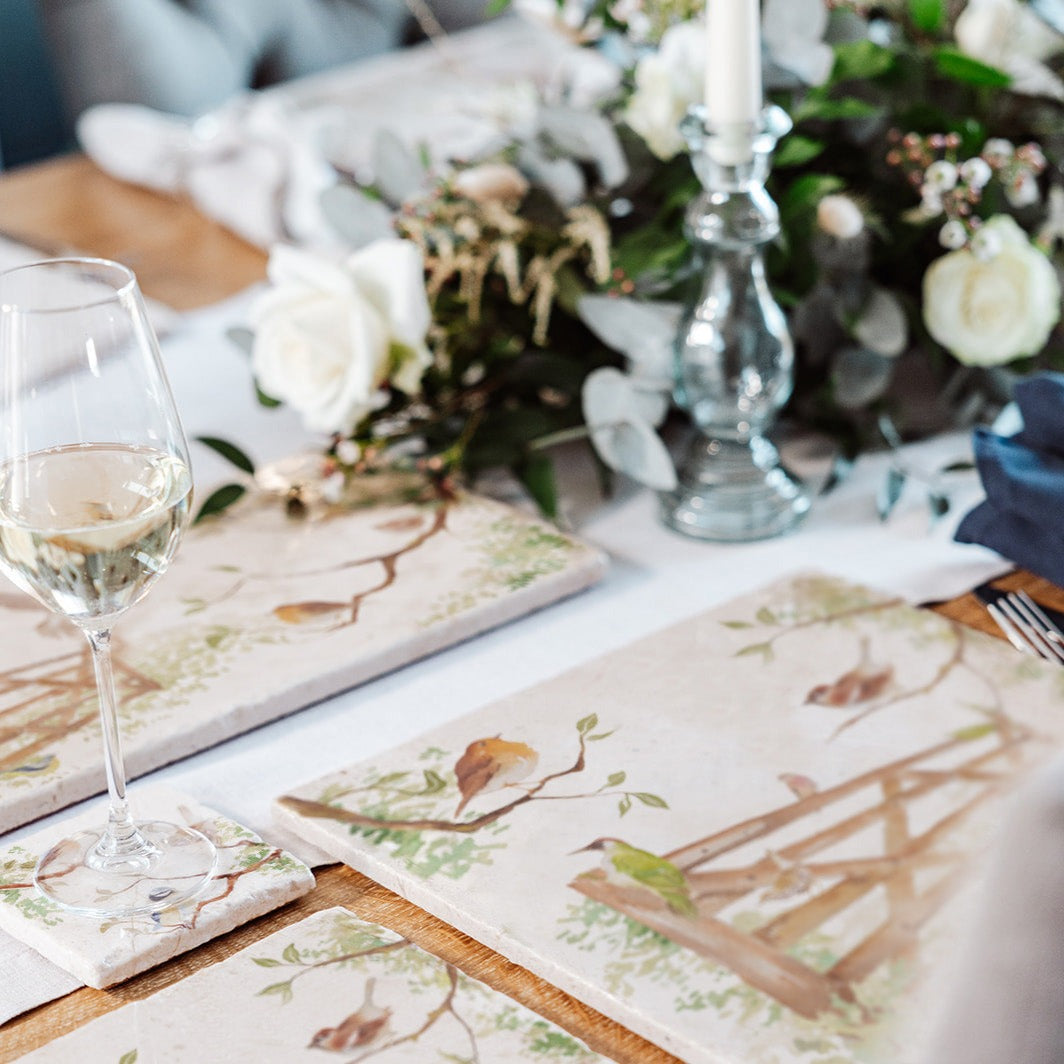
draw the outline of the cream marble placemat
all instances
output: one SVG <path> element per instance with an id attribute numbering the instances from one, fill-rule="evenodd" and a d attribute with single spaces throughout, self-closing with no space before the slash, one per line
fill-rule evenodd
<path id="1" fill-rule="evenodd" d="M 451 723 L 373 759 L 324 776 L 278 801 L 277 819 L 343 861 L 692 1064 L 821 1064 L 861 1060 L 904 1064 L 917 1058 L 926 1018 L 935 1014 L 938 961 L 951 953 L 966 923 L 981 853 L 999 823 L 1002 794 L 1064 742 L 1060 671 L 993 639 L 892 597 L 822 574 L 801 574 L 702 614 Z"/>
<path id="2" fill-rule="evenodd" d="M 373 1057 L 383 1062 L 474 1061 L 513 1064 L 553 1061 L 588 1064 L 604 1060 L 577 1040 L 509 998 L 425 952 L 387 929 L 362 921 L 343 908 L 332 908 L 304 919 L 146 999 L 121 1008 L 20 1059 L 37 1064 L 80 1062 L 84 1064 L 198 1064 L 222 1060 L 236 1064 L 289 1064 L 332 1059 L 351 1062 Z"/>
<path id="3" fill-rule="evenodd" d="M 365 507 L 323 520 L 291 520 L 278 500 L 252 504 L 190 530 L 167 576 L 115 627 L 114 646 L 126 762 L 131 777 L 176 760 L 516 618 L 589 586 L 605 572 L 604 556 L 544 522 L 505 505 L 472 495 L 440 503 L 392 503 L 367 497 Z M 0 802 L 0 833 L 104 789 L 104 774 L 93 675 L 83 636 L 27 596 L 11 587 L 0 594 Z"/>

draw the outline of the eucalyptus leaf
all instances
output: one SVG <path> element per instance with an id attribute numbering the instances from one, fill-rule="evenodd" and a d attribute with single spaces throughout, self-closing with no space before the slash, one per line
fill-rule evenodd
<path id="1" fill-rule="evenodd" d="M 374 183 L 384 199 L 396 206 L 414 198 L 423 191 L 426 179 L 426 169 L 420 153 L 406 144 L 398 135 L 386 127 L 380 127 L 377 132 L 373 145 L 372 160 Z"/>
<path id="2" fill-rule="evenodd" d="M 322 191 L 319 202 L 322 214 L 339 238 L 356 250 L 377 240 L 394 235 L 393 213 L 385 204 L 352 185 L 338 184 Z"/>
<path id="3" fill-rule="evenodd" d="M 540 109 L 540 131 L 560 152 L 594 165 L 604 188 L 615 188 L 627 179 L 629 172 L 628 164 L 613 124 L 602 114 L 591 109 L 557 106 L 548 106 Z"/>
<path id="4" fill-rule="evenodd" d="M 844 409 L 861 409 L 883 396 L 891 383 L 895 368 L 895 361 L 865 347 L 854 345 L 848 345 L 836 351 L 832 373 L 832 384 L 835 401 Z"/>
<path id="5" fill-rule="evenodd" d="M 933 523 L 949 513 L 951 505 L 948 494 L 938 489 L 930 489 L 928 493 L 928 504 L 930 509 Z"/>
<path id="6" fill-rule="evenodd" d="M 902 496 L 907 479 L 906 473 L 897 466 L 892 465 L 888 470 L 877 496 L 877 510 L 881 521 L 886 521 L 890 516 Z"/>
<path id="7" fill-rule="evenodd" d="M 247 327 L 243 326 L 234 326 L 227 329 L 226 334 L 227 338 L 236 346 L 242 350 L 245 354 L 250 355 L 252 351 L 255 337 L 254 331 Z"/>
<path id="8" fill-rule="evenodd" d="M 853 336 L 863 346 L 887 358 L 894 358 L 905 350 L 908 340 L 908 324 L 904 309 L 898 297 L 886 289 L 877 287 L 872 289 L 853 328 Z"/>
<path id="9" fill-rule="evenodd" d="M 586 193 L 586 180 L 579 164 L 571 158 L 552 158 L 536 146 L 525 144 L 518 149 L 516 161 L 518 167 L 532 183 L 546 190 L 558 205 L 569 206 L 582 202 Z"/>
<path id="10" fill-rule="evenodd" d="M 580 319 L 603 343 L 628 357 L 642 374 L 667 381 L 671 378 L 673 348 L 683 306 L 675 302 L 642 300 L 593 294 L 584 296 L 578 303 L 577 310 Z"/>
<path id="11" fill-rule="evenodd" d="M 841 454 L 837 454 L 833 458 L 828 474 L 819 490 L 819 495 L 824 496 L 829 494 L 837 487 L 847 479 L 852 472 L 855 464 L 853 460 Z"/>

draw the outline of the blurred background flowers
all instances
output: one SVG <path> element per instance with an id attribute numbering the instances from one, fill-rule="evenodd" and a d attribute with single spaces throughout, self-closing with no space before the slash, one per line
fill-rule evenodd
<path id="1" fill-rule="evenodd" d="M 547 96 L 519 84 L 487 101 L 498 124 L 498 142 L 482 157 L 430 162 L 426 152 L 385 130 L 378 135 L 371 182 L 349 175 L 324 193 L 321 207 L 350 256 L 316 267 L 277 248 L 270 277 L 287 295 L 266 294 L 255 316 L 255 373 L 264 399 L 296 404 L 312 429 L 325 433 L 331 472 L 365 472 L 401 459 L 440 480 L 504 465 L 516 474 L 548 515 L 558 506 L 550 453 L 559 442 L 588 439 L 605 489 L 618 471 L 661 490 L 674 482 L 669 454 L 672 334 L 693 277 L 683 211 L 699 189 L 677 127 L 688 106 L 701 100 L 706 48 L 701 6 L 682 0 L 594 0 L 592 7 L 552 6 L 539 13 L 597 56 L 595 83 L 559 80 Z M 1064 182 L 1064 45 L 1052 0 L 1029 5 L 1016 0 L 763 0 L 765 95 L 788 112 L 795 126 L 777 150 L 770 190 L 780 208 L 784 236 L 768 253 L 770 281 L 788 315 L 797 350 L 797 382 L 784 418 L 833 437 L 841 455 L 988 420 L 1008 401 L 1013 381 L 1037 368 L 1064 368 L 1059 319 Z M 343 307 L 325 331 L 304 298 L 290 299 L 294 282 Z M 403 262 L 391 292 L 366 283 Z M 395 242 L 410 245 L 425 283 L 421 293 L 410 257 L 397 254 Z M 408 313 L 398 333 L 390 316 L 399 299 Z"/>

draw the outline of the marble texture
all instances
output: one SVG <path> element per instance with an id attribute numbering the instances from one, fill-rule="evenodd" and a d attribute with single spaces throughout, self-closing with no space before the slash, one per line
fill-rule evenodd
<path id="1" fill-rule="evenodd" d="M 196 1064 L 223 1060 L 235 1064 L 284 1064 L 331 1059 L 353 1062 L 372 1056 L 382 1062 L 479 1061 L 483 1064 L 530 1064 L 563 1060 L 571 1064 L 593 1064 L 604 1059 L 551 1023 L 384 928 L 362 921 L 344 908 L 332 908 L 304 919 L 140 1002 L 127 1005 L 20 1059 L 33 1064 L 129 1064 L 133 1061 Z"/>
<path id="2" fill-rule="evenodd" d="M 292 520 L 277 497 L 248 505 L 190 530 L 168 575 L 115 626 L 114 651 L 126 765 L 131 778 L 174 761 L 524 615 L 593 584 L 605 571 L 604 555 L 513 507 L 471 495 L 427 504 L 394 502 L 384 477 L 366 477 L 364 497 L 356 508 L 314 520 Z M 0 595 L 0 789 L 0 833 L 103 790 L 105 783 L 93 675 L 84 637 L 25 594 L 7 586 Z"/>
<path id="3" fill-rule="evenodd" d="M 970 899 L 1009 790 L 1064 742 L 1064 672 L 902 600 L 822 573 L 803 573 L 711 610 L 299 788 L 277 801 L 277 820 L 357 869 L 692 1064 L 825 1064 L 914 1061 L 941 990 L 937 974 L 970 920 Z"/>
<path id="4" fill-rule="evenodd" d="M 105 922 L 68 913 L 39 894 L 31 879 L 36 860 L 67 830 L 98 826 L 107 813 L 103 804 L 93 812 L 0 851 L 0 929 L 33 948 L 47 960 L 88 985 L 101 988 L 121 982 L 306 894 L 314 885 L 314 875 L 301 861 L 231 820 L 183 796 L 159 787 L 131 793 L 135 816 L 187 824 L 205 833 L 216 845 L 220 858 L 213 878 L 199 895 L 178 907 L 165 908 L 147 916 Z"/>

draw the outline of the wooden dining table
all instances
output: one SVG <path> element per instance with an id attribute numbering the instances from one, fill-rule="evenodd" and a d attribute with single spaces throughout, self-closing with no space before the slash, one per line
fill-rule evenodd
<path id="1" fill-rule="evenodd" d="M 125 184 L 103 173 L 84 155 L 72 154 L 0 174 L 0 235 L 39 251 L 43 257 L 76 252 L 120 260 L 136 270 L 145 294 L 178 310 L 190 310 L 228 297 L 265 277 L 266 255 L 200 213 L 189 201 Z M 342 904 L 364 918 L 388 927 L 487 984 L 507 994 L 585 1041 L 591 1048 L 622 1064 L 667 1064 L 674 1057 L 357 872 L 338 864 L 319 869 L 316 888 L 303 898 L 110 989 L 83 988 L 0 1025 L 0 1063 L 10 1061 L 114 1009 L 154 993 L 319 910 Z M 970 593 L 928 606 L 953 619 L 993 634 L 999 634 L 979 599 Z M 1002 588 L 1024 588 L 1044 604 L 1064 609 L 1064 591 L 1025 571 L 1013 570 L 996 582 Z"/>

